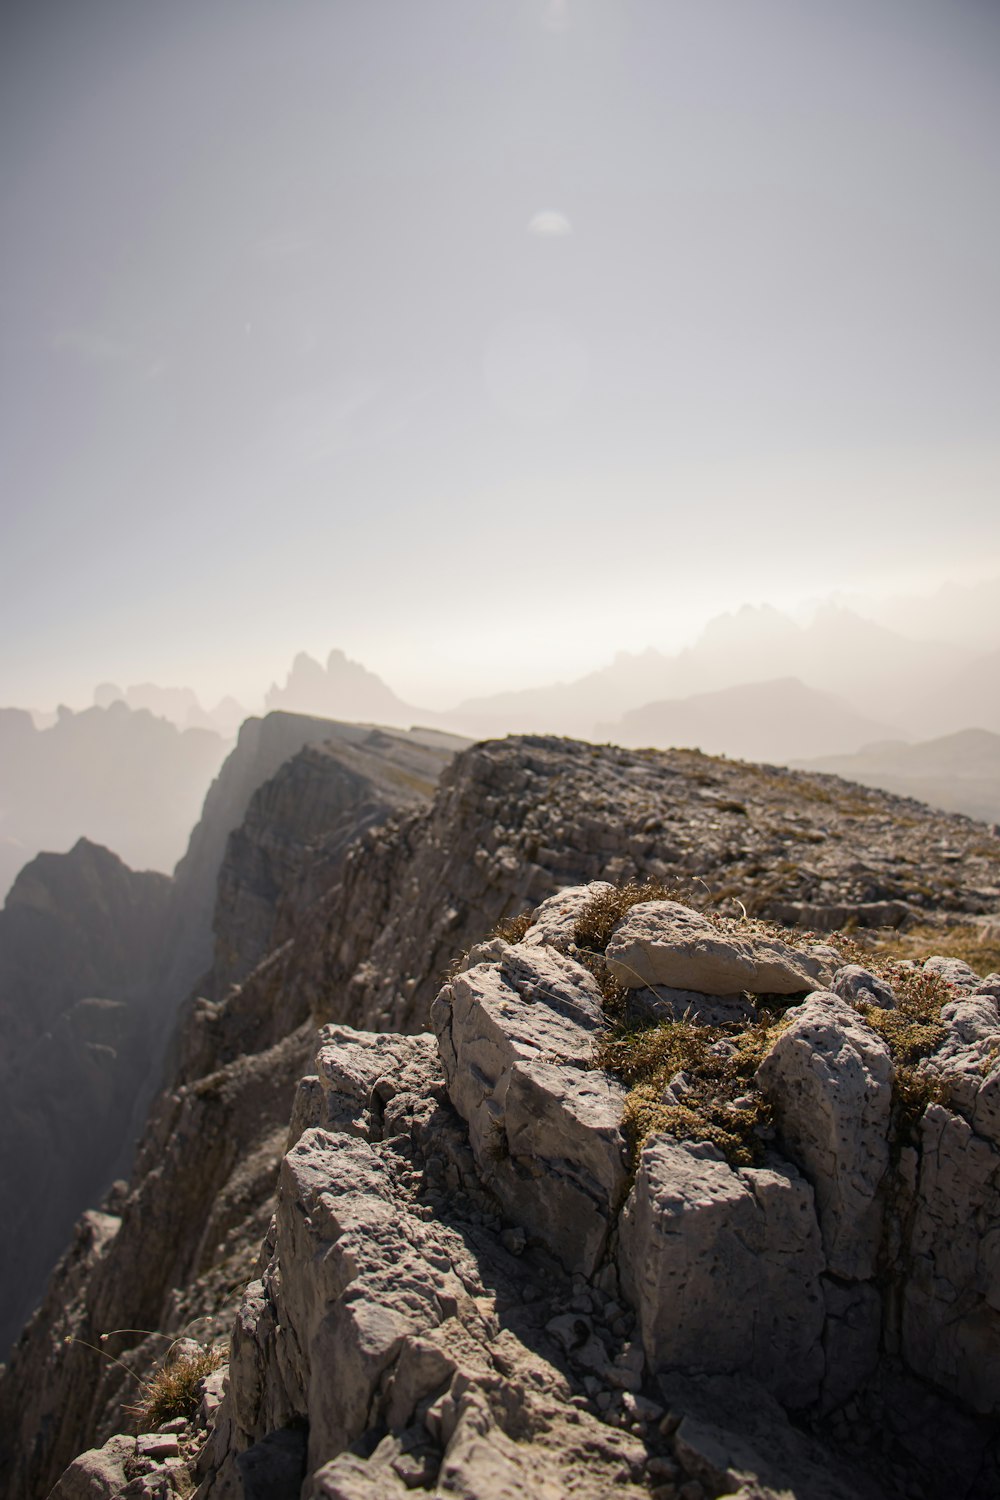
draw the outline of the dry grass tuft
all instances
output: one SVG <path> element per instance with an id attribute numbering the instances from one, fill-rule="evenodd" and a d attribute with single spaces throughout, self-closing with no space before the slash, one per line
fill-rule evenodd
<path id="1" fill-rule="evenodd" d="M 521 941 L 533 924 L 533 912 L 529 911 L 516 916 L 502 918 L 495 926 L 490 934 L 490 938 L 498 938 L 512 945 Z"/>
<path id="2" fill-rule="evenodd" d="M 139 1431 L 156 1431 L 162 1423 L 177 1417 L 191 1418 L 196 1414 L 200 1400 L 199 1385 L 202 1379 L 226 1363 L 227 1355 L 222 1349 L 214 1348 L 195 1354 L 182 1354 L 158 1368 L 144 1384 L 143 1395 L 135 1404 L 125 1408 L 129 1415 L 136 1419 Z"/>
<path id="3" fill-rule="evenodd" d="M 928 925 L 916 926 L 905 932 L 893 932 L 882 945 L 887 958 L 909 959 L 918 963 L 931 956 L 941 954 L 961 959 L 980 975 L 1000 971 L 1000 941 L 980 941 L 982 928 L 971 924 L 961 924 L 944 929 Z"/>
<path id="4" fill-rule="evenodd" d="M 671 890 L 655 880 L 641 883 L 631 882 L 597 893 L 588 904 L 576 923 L 575 939 L 578 946 L 593 953 L 604 954 L 615 927 L 633 906 L 644 902 L 658 900 L 671 900 L 684 901 L 684 897 L 675 890 Z"/>

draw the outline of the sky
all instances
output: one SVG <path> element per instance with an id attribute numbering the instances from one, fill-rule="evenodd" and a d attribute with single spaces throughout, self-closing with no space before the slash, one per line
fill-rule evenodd
<path id="1" fill-rule="evenodd" d="M 901 593 L 1000 573 L 1000 5 L 981 0 L 388 0 L 8 0 L 0 35 L 0 703 L 84 706 L 98 681 L 188 683 L 206 699 L 257 696 L 304 649 L 323 659 L 335 645 L 382 675 L 408 701 L 444 708 L 464 696 L 576 675 L 625 650 L 683 645 L 711 615 L 747 600 L 786 607 L 829 593 Z"/>

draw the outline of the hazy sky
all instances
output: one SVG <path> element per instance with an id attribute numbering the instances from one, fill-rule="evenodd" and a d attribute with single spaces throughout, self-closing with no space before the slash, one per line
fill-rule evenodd
<path id="1" fill-rule="evenodd" d="M 750 598 L 784 604 L 828 590 L 902 588 L 999 571 L 1000 546 L 1000 7 L 995 0 L 54 0 L 9 0 L 0 29 L 0 703 L 86 702 L 97 680 L 187 682 L 204 695 L 253 695 L 301 649 L 346 648 L 413 700 L 438 707 L 464 694 L 581 672 L 619 649 L 672 644 L 717 610 Z"/>

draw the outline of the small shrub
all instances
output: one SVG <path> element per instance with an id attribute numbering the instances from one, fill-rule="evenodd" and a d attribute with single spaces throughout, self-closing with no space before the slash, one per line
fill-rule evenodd
<path id="1" fill-rule="evenodd" d="M 919 1145 L 919 1124 L 929 1104 L 944 1102 L 944 1090 L 939 1080 L 931 1073 L 919 1067 L 908 1064 L 900 1064 L 896 1066 L 893 1088 L 893 1128 L 891 1138 L 894 1154 L 898 1155 L 900 1147 Z"/>

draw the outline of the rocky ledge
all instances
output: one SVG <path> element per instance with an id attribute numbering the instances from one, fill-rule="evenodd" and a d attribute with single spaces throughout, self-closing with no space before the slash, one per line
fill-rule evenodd
<path id="1" fill-rule="evenodd" d="M 661 1499 L 877 1500 L 881 1497 L 982 1500 L 1000 1493 L 1000 978 L 943 958 L 872 972 L 837 938 L 831 943 L 701 916 L 676 902 L 597 883 L 550 898 L 528 919 L 470 952 L 435 999 L 431 1033 L 408 1036 L 323 1027 L 314 1072 L 299 1082 L 273 1217 L 232 1331 L 227 1375 L 210 1376 L 200 1417 L 155 1439 L 117 1437 L 74 1462 L 53 1491 L 53 1500 L 197 1493 L 198 1500 L 398 1500 L 412 1492 L 477 1500 L 648 1495 Z"/>

